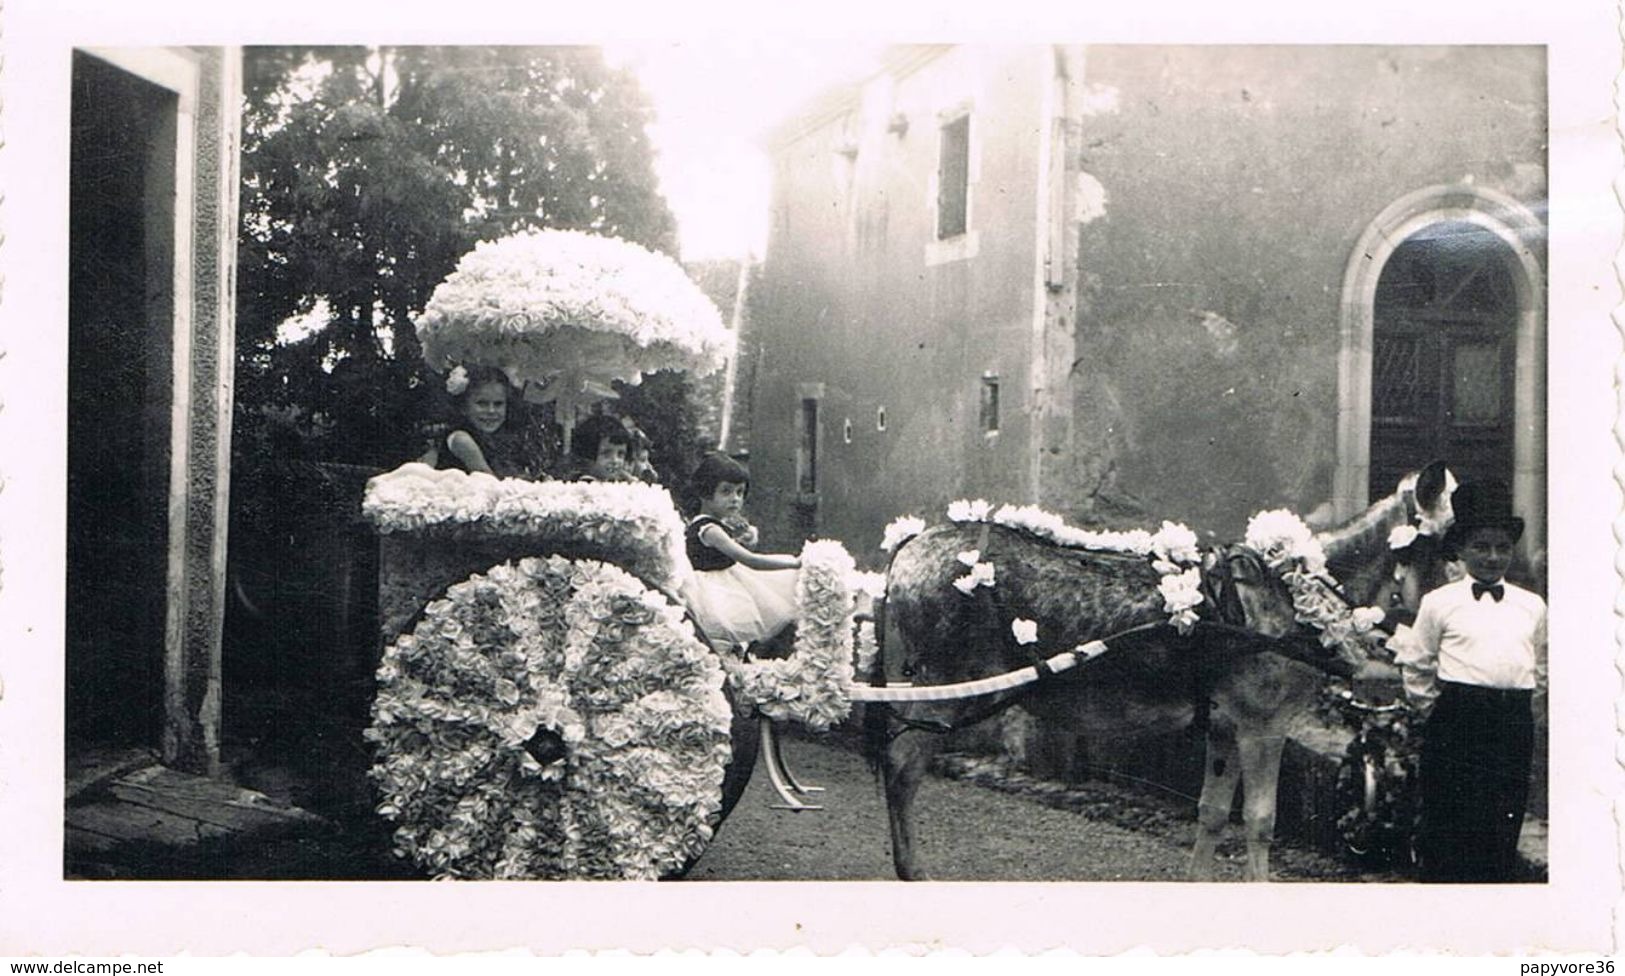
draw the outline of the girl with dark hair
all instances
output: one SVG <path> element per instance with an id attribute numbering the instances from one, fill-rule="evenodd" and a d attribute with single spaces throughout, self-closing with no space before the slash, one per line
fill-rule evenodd
<path id="1" fill-rule="evenodd" d="M 686 533 L 687 553 L 695 572 L 684 594 L 702 630 L 719 652 L 742 647 L 778 634 L 797 617 L 795 590 L 799 558 L 790 555 L 756 553 L 739 544 L 729 533 L 724 523 L 740 517 L 749 484 L 749 472 L 742 464 L 717 452 L 704 457 L 692 476 L 691 485 L 700 513 L 689 522 Z"/>
<path id="2" fill-rule="evenodd" d="M 523 463 L 510 448 L 507 437 L 501 434 L 508 419 L 512 393 L 506 374 L 490 366 L 456 366 L 447 377 L 446 390 L 452 397 L 456 420 L 452 428 L 436 445 L 434 464 L 437 469 L 453 469 L 491 474 L 497 477 L 522 477 L 527 474 Z"/>
<path id="3" fill-rule="evenodd" d="M 629 456 L 633 442 L 632 435 L 620 420 L 606 414 L 597 414 L 584 420 L 574 429 L 571 448 L 575 460 L 578 480 L 621 482 L 638 480 L 629 464 Z"/>

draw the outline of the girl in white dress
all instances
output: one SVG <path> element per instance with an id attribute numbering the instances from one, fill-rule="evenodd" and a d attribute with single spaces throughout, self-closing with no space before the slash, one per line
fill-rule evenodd
<path id="1" fill-rule="evenodd" d="M 703 632 L 718 651 L 740 650 L 754 642 L 773 637 L 796 619 L 798 610 L 795 591 L 799 558 L 790 555 L 755 553 L 731 537 L 724 523 L 740 517 L 749 484 L 749 472 L 743 465 L 718 452 L 704 457 L 692 477 L 692 487 L 699 500 L 699 514 L 688 524 L 686 534 L 687 553 L 695 572 L 684 594 Z"/>

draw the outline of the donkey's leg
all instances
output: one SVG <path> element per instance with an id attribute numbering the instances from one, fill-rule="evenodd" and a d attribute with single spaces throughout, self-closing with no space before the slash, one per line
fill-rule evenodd
<path id="1" fill-rule="evenodd" d="M 912 804 L 930 760 L 942 747 L 943 736 L 915 730 L 906 730 L 886 745 L 882 757 L 880 770 L 886 797 L 894 865 L 898 879 L 906 881 L 931 880 L 916 858 Z"/>
<path id="2" fill-rule="evenodd" d="M 1243 816 L 1246 829 L 1247 857 L 1246 878 L 1250 881 L 1269 881 L 1269 855 L 1276 815 L 1278 783 L 1285 737 L 1279 734 L 1239 735 L 1237 743 L 1241 761 L 1244 797 Z"/>
<path id="3" fill-rule="evenodd" d="M 1216 722 L 1208 729 L 1203 784 L 1199 801 L 1196 840 L 1189 867 L 1189 879 L 1195 881 L 1213 881 L 1215 874 L 1216 848 L 1228 821 L 1241 771 L 1236 741 L 1231 732 Z"/>

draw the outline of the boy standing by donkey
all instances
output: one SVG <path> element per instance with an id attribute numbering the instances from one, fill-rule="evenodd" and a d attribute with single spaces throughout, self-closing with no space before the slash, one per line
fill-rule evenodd
<path id="1" fill-rule="evenodd" d="M 1533 748 L 1535 697 L 1543 713 L 1546 681 L 1546 605 L 1539 595 L 1503 580 L 1525 523 L 1512 512 L 1510 492 L 1502 482 L 1464 483 L 1452 496 L 1455 518 L 1443 541 L 1444 549 L 1464 564 L 1468 575 L 1424 595 L 1413 628 L 1395 635 L 1396 662 L 1402 670 L 1408 701 L 1426 715 L 1419 776 L 1422 808 L 1418 845 L 1424 882 L 1489 882 L 1518 880 L 1517 846 L 1527 801 Z"/>

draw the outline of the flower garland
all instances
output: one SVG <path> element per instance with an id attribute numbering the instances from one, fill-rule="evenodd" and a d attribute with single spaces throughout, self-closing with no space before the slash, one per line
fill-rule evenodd
<path id="1" fill-rule="evenodd" d="M 815 730 L 823 730 L 844 719 L 850 710 L 853 673 L 853 601 L 851 585 L 855 571 L 854 561 L 841 544 L 830 539 L 805 542 L 796 584 L 799 612 L 794 653 L 787 659 L 765 661 L 724 659 L 729 678 L 742 703 L 751 705 L 772 719 L 797 721 Z"/>
<path id="2" fill-rule="evenodd" d="M 993 506 L 985 500 L 959 500 L 947 506 L 947 518 L 956 523 L 989 522 L 1021 530 L 1061 546 L 1148 556 L 1161 576 L 1158 587 L 1170 620 L 1180 633 L 1189 633 L 1197 621 L 1201 602 L 1201 554 L 1197 534 L 1180 523 L 1164 521 L 1156 534 L 1141 530 L 1096 532 L 1068 526 L 1060 516 L 1034 506 Z M 1375 628 L 1385 615 L 1372 607 L 1350 608 L 1326 585 L 1326 554 L 1311 530 L 1295 513 L 1280 509 L 1259 512 L 1249 521 L 1244 543 L 1258 552 L 1288 586 L 1297 620 L 1319 629 L 1321 644 L 1364 657 L 1378 640 Z M 952 584 L 968 597 L 979 587 L 996 585 L 995 566 L 981 560 L 978 550 L 964 550 L 957 557 L 970 571 Z M 925 529 L 923 520 L 910 516 L 897 519 L 885 529 L 881 547 L 890 552 Z"/>
<path id="3" fill-rule="evenodd" d="M 440 878 L 654 879 L 683 867 L 705 849 L 720 811 L 722 777 L 730 755 L 731 708 L 722 692 L 724 673 L 708 647 L 696 638 L 681 609 L 613 565 L 557 557 L 520 559 L 456 584 L 426 607 L 418 626 L 389 645 L 378 672 L 379 688 L 367 737 L 378 749 L 372 775 L 382 795 L 379 812 L 398 823 L 394 847 Z M 540 731 L 551 732 L 563 754 L 542 763 L 525 746 Z"/>
<path id="4" fill-rule="evenodd" d="M 885 527 L 880 548 L 887 553 L 893 552 L 906 541 L 924 531 L 926 524 L 923 519 L 915 516 L 900 516 Z"/>
<path id="5" fill-rule="evenodd" d="M 1258 512 L 1249 522 L 1244 539 L 1245 544 L 1261 554 L 1270 568 L 1279 574 L 1291 595 L 1296 620 L 1317 628 L 1322 646 L 1338 650 L 1355 661 L 1367 658 L 1380 639 L 1375 627 L 1385 616 L 1382 610 L 1372 607 L 1351 608 L 1333 590 L 1326 580 L 1326 556 L 1320 543 L 1305 523 L 1290 511 L 1280 509 Z"/>
<path id="6" fill-rule="evenodd" d="M 368 481 L 361 512 L 381 533 L 420 532 L 461 540 L 522 539 L 557 547 L 582 546 L 614 557 L 614 562 L 658 587 L 674 592 L 690 570 L 684 546 L 682 522 L 665 488 L 638 482 L 534 482 L 452 470 L 438 471 L 414 461 Z"/>
<path id="7" fill-rule="evenodd" d="M 854 657 L 853 670 L 855 677 L 867 676 L 873 673 L 879 657 L 879 647 L 875 628 L 877 624 L 872 613 L 874 605 L 885 598 L 886 578 L 882 573 L 855 571 L 848 578 L 849 587 L 856 597 L 858 605 L 866 611 L 858 620 L 854 636 Z"/>
<path id="8" fill-rule="evenodd" d="M 1037 507 L 1004 505 L 996 510 L 987 500 L 957 500 L 948 506 L 946 516 L 955 523 L 990 522 L 1029 533 L 1061 546 L 1150 557 L 1161 577 L 1159 587 L 1170 621 L 1180 633 L 1189 633 L 1198 619 L 1197 606 L 1202 602 L 1199 540 L 1194 532 L 1182 524 L 1165 520 L 1156 534 L 1141 530 L 1096 532 L 1069 526 L 1060 516 Z M 978 549 L 959 552 L 957 559 L 969 568 L 969 573 L 953 581 L 954 587 L 969 597 L 979 587 L 993 587 L 996 582 L 995 565 L 981 560 Z M 910 517 L 894 521 L 886 530 L 881 546 L 891 551 L 924 529 L 923 521 Z"/>
<path id="9" fill-rule="evenodd" d="M 619 239 L 573 231 L 544 229 L 478 244 L 434 291 L 416 325 L 426 363 L 440 372 L 459 362 L 485 363 L 504 369 L 516 385 L 545 382 L 571 367 L 588 371 L 593 381 L 635 380 L 641 372 L 665 368 L 685 369 L 703 375 L 723 366 L 734 341 L 715 306 L 671 258 Z"/>

